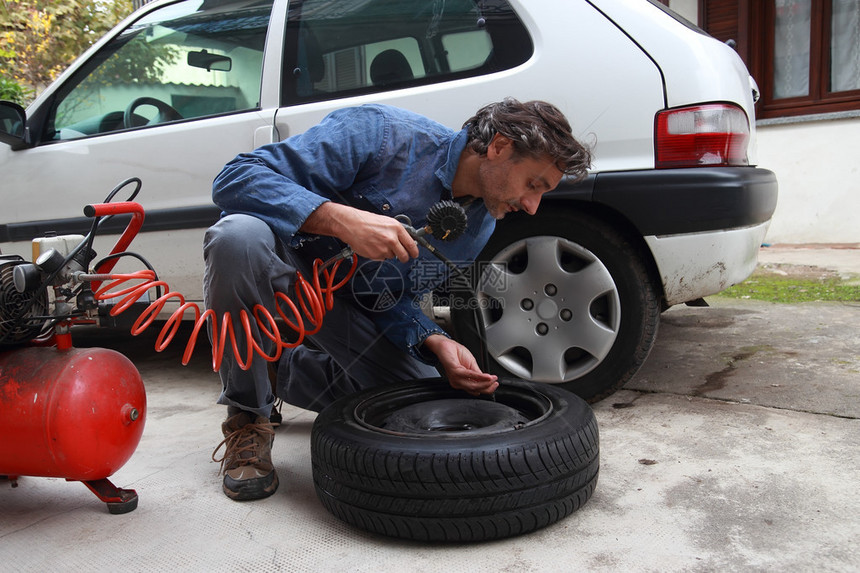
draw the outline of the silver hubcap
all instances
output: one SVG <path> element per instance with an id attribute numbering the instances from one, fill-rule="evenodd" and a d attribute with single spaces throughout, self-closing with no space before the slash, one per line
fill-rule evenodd
<path id="1" fill-rule="evenodd" d="M 621 313 L 621 306 L 617 288 L 608 270 L 594 254 L 573 242 L 555 236 L 537 236 L 511 244 L 498 254 L 482 274 L 478 292 L 486 331 L 488 352 L 499 364 L 518 377 L 539 382 L 558 383 L 574 380 L 594 369 L 608 354 L 618 335 Z"/>

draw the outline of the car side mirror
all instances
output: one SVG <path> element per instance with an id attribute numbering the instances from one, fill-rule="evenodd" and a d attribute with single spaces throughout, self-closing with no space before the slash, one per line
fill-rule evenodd
<path id="1" fill-rule="evenodd" d="M 11 146 L 13 150 L 22 148 L 27 146 L 26 113 L 24 109 L 20 105 L 7 101 L 0 101 L 0 141 Z"/>
<path id="2" fill-rule="evenodd" d="M 227 72 L 231 70 L 232 66 L 232 59 L 227 56 L 210 53 L 205 50 L 193 51 L 187 53 L 187 62 L 189 66 L 205 69 L 208 71 L 223 71 Z"/>

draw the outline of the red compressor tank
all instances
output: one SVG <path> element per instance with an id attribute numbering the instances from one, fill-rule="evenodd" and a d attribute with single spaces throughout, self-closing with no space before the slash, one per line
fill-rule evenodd
<path id="1" fill-rule="evenodd" d="M 144 428 L 146 413 L 146 395 L 139 372 L 126 357 L 115 351 L 102 348 L 60 350 L 55 347 L 27 347 L 0 351 L 0 475 L 58 477 L 86 482 L 106 479 L 126 463 L 137 447 Z"/>

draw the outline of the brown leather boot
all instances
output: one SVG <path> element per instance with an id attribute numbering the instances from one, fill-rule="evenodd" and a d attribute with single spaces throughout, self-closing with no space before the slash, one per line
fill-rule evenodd
<path id="1" fill-rule="evenodd" d="M 221 428 L 225 438 L 216 448 L 212 455 L 213 461 L 221 462 L 221 470 L 224 474 L 223 483 L 224 493 L 232 499 L 239 501 L 262 499 L 271 495 L 276 491 L 279 482 L 271 458 L 271 448 L 274 437 L 273 427 L 268 419 L 248 412 L 241 412 L 224 421 Z M 216 459 L 215 455 L 222 446 L 226 446 L 222 459 Z"/>

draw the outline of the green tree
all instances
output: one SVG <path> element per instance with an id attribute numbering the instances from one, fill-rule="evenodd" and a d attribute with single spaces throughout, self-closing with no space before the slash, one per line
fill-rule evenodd
<path id="1" fill-rule="evenodd" d="M 5 99 L 6 93 L 18 98 L 27 98 L 42 90 L 52 81 L 78 56 L 123 18 L 133 11 L 132 0 L 0 0 L 0 88 Z"/>
<path id="2" fill-rule="evenodd" d="M 5 100 L 13 102 L 23 106 L 27 104 L 32 98 L 34 94 L 33 90 L 24 87 L 14 80 L 0 75 L 0 100 Z"/>

